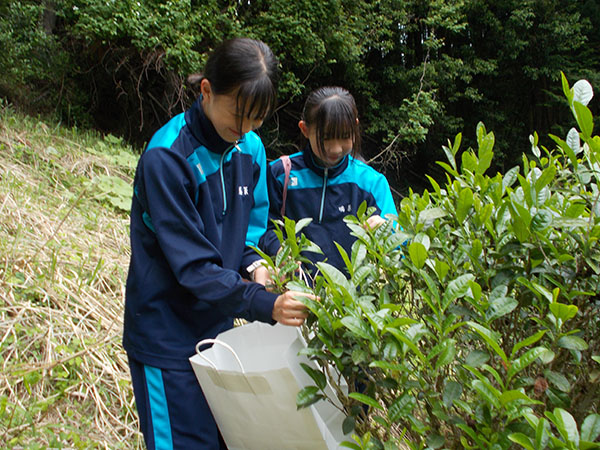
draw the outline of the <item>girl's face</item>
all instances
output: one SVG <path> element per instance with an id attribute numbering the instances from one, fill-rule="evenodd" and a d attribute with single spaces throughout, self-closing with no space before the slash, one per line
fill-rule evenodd
<path id="1" fill-rule="evenodd" d="M 218 95 L 213 92 L 211 88 L 210 83 L 207 79 L 203 79 L 201 83 L 201 91 L 203 96 L 202 103 L 203 108 L 206 115 L 213 125 L 221 138 L 227 142 L 235 142 L 248 132 L 257 129 L 262 125 L 264 118 L 242 116 L 238 111 L 237 96 L 235 92 L 228 94 Z"/>
<path id="2" fill-rule="evenodd" d="M 332 167 L 336 165 L 347 155 L 352 151 L 353 145 L 353 141 L 351 136 L 340 138 L 336 138 L 328 139 L 326 135 L 323 144 L 323 148 L 320 147 L 320 141 L 317 139 L 316 126 L 308 126 L 305 121 L 299 121 L 299 127 L 303 135 L 309 140 L 313 153 L 319 161 L 324 167 Z"/>

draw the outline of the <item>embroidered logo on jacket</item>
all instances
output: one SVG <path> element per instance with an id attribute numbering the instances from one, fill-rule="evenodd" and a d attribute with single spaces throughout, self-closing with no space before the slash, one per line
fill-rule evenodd
<path id="1" fill-rule="evenodd" d="M 297 186 L 298 184 L 298 178 L 296 177 L 290 177 L 290 186 Z"/>
<path id="2" fill-rule="evenodd" d="M 246 196 L 249 195 L 249 191 L 248 186 L 240 186 L 242 185 L 238 186 L 238 195 L 242 196 Z"/>
<path id="3" fill-rule="evenodd" d="M 350 213 L 352 210 L 352 205 L 350 204 L 346 205 L 348 206 L 342 205 L 338 206 L 338 210 L 343 213 L 346 212 Z"/>

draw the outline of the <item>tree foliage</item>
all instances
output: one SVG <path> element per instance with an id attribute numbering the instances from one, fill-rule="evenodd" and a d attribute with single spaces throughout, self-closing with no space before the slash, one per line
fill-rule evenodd
<path id="1" fill-rule="evenodd" d="M 224 38 L 245 35 L 265 40 L 281 60 L 282 78 L 278 114 L 261 129 L 271 158 L 291 151 L 298 135 L 296 125 L 306 93 L 323 84 L 346 86 L 357 98 L 364 136 L 366 159 L 381 168 L 387 168 L 394 184 L 401 187 L 425 181 L 409 177 L 411 173 L 443 176 L 434 170 L 445 137 L 475 126 L 482 118 L 501 137 L 494 165 L 509 168 L 528 145 L 522 137 L 522 128 L 547 133 L 561 118 L 556 83 L 560 69 L 573 78 L 598 79 L 598 37 L 595 31 L 600 23 L 600 11 L 596 2 L 545 0 L 428 0 L 422 1 L 288 0 L 154 0 L 150 1 L 46 0 L 1 0 L 0 5 L 0 66 L 5 74 L 0 81 L 0 95 L 36 111 L 55 110 L 66 122 L 94 126 L 142 145 L 167 118 L 187 107 L 196 94 L 185 83 L 187 76 L 200 71 L 208 53 Z M 476 137 L 465 135 L 466 143 L 473 145 Z"/>

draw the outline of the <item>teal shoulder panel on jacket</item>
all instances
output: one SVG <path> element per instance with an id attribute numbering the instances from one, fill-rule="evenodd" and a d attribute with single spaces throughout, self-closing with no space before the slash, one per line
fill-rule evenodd
<path id="1" fill-rule="evenodd" d="M 179 135 L 182 128 L 186 125 L 185 118 L 185 114 L 182 113 L 175 116 L 170 120 L 154 134 L 147 146 L 146 150 L 158 147 L 164 147 L 169 148 Z"/>

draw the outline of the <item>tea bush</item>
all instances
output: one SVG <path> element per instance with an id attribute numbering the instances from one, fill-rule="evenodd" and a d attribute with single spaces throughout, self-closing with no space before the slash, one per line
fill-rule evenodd
<path id="1" fill-rule="evenodd" d="M 476 448 L 487 449 L 598 448 L 600 381 L 600 251 L 597 244 L 600 236 L 600 137 L 593 135 L 593 117 L 586 105 L 594 94 L 588 82 L 580 81 L 571 88 L 563 74 L 563 89 L 578 126 L 570 131 L 565 139 L 550 135 L 556 146 L 552 150 L 540 145 L 536 134 L 530 137 L 532 156 L 523 155 L 522 165 L 492 176 L 486 173 L 493 159 L 494 135 L 480 123 L 477 128 L 477 148 L 460 152 L 461 135 L 443 149 L 449 162 L 438 162 L 447 172 L 444 186 L 430 178 L 432 189 L 419 194 L 413 192 L 400 203 L 397 218 L 375 231 L 364 225 L 371 212 L 362 205 L 356 216 L 344 219 L 357 239 L 350 256 L 340 249 L 347 266 L 347 275 L 323 261 L 311 286 L 321 302 L 306 301 L 312 313 L 307 323 L 308 346 L 304 352 L 319 364 L 320 371 L 305 368 L 315 382 L 297 395 L 299 408 L 324 399 L 327 382 L 333 387 L 346 415 L 343 429 L 354 437 L 343 445 L 353 449 L 380 448 Z M 303 224 L 287 220 L 279 232 L 283 249 L 275 260 L 268 259 L 271 269 L 282 268 L 280 275 L 296 289 L 308 289 L 298 279 L 295 269 L 304 245 L 313 245 L 300 235 Z"/>

